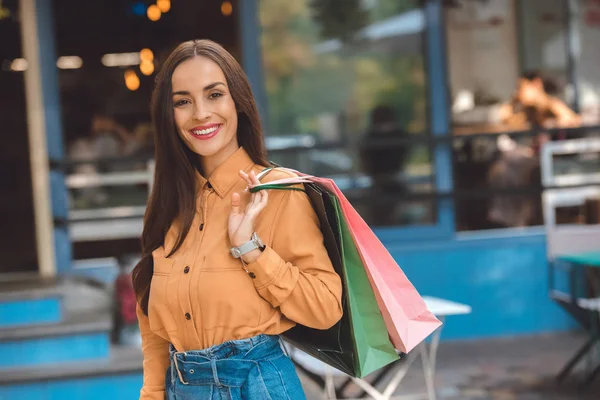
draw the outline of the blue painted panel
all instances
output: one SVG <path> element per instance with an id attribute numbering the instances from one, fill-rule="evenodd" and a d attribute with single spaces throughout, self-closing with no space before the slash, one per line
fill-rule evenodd
<path id="1" fill-rule="evenodd" d="M 67 275 L 72 269 L 73 258 L 72 253 L 72 243 L 67 229 L 62 227 L 55 227 L 54 232 L 54 236 L 55 254 L 57 271 L 59 275 Z"/>
<path id="2" fill-rule="evenodd" d="M 39 43 L 42 90 L 42 96 L 44 107 L 44 112 L 48 153 L 50 159 L 57 160 L 61 160 L 64 156 L 64 149 L 62 135 L 61 106 L 58 79 L 58 70 L 56 66 L 57 53 L 55 43 L 55 35 L 53 27 L 54 22 L 52 4 L 52 0 L 36 0 L 37 18 L 37 24 Z"/>
<path id="3" fill-rule="evenodd" d="M 22 367 L 73 361 L 78 361 L 102 359 L 109 357 L 109 349 L 110 343 L 108 333 L 95 333 L 93 334 L 78 334 L 55 337 L 47 337 L 43 338 L 18 341 L 0 342 L 0 368 L 5 368 Z"/>
<path id="4" fill-rule="evenodd" d="M 476 238 L 424 243 L 418 246 L 399 243 L 394 244 L 388 243 L 388 248 L 407 276 L 422 295 L 429 295 L 468 304 L 474 309 L 471 315 L 448 317 L 442 337 L 446 339 L 465 339 L 538 333 L 573 329 L 576 325 L 572 318 L 548 297 L 546 247 L 545 235 L 530 236 L 481 239 Z"/>
<path id="5" fill-rule="evenodd" d="M 53 170 L 55 171 L 50 171 L 50 182 L 51 198 L 52 214 L 54 218 L 61 218 L 66 219 L 68 216 L 68 205 L 67 190 L 64 173 L 59 171 Z"/>
<path id="6" fill-rule="evenodd" d="M 239 24 L 241 32 L 240 36 L 242 43 L 242 64 L 251 85 L 252 89 L 262 122 L 263 128 L 267 125 L 268 119 L 267 95 L 262 66 L 262 59 L 260 42 L 261 36 L 257 0 L 247 0 L 239 2 L 240 11 L 239 14 Z"/>
<path id="7" fill-rule="evenodd" d="M 56 323 L 60 322 L 62 318 L 61 300 L 59 296 L 47 298 L 15 301 L 4 302 L 0 302 L 0 328 L 29 325 L 45 324 L 50 323 Z"/>
<path id="8" fill-rule="evenodd" d="M 14 399 L 25 400 L 62 400 L 66 399 L 97 400 L 103 400 L 107 399 L 116 400 L 129 400 L 138 398 L 140 389 L 143 381 L 143 377 L 141 373 L 131 373 L 114 376 L 107 376 L 69 380 L 44 382 L 29 384 L 26 385 L 0 386 L 0 400 L 10 400 Z"/>

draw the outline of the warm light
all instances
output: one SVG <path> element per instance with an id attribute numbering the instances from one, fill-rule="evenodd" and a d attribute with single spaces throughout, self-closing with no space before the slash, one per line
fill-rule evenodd
<path id="1" fill-rule="evenodd" d="M 167 13 L 170 9 L 171 8 L 171 4 L 170 0 L 157 0 L 157 5 L 161 12 L 163 13 Z"/>
<path id="2" fill-rule="evenodd" d="M 153 61 L 154 57 L 154 55 L 153 53 L 150 49 L 146 48 L 145 48 L 140 51 L 140 59 L 143 61 Z"/>
<path id="3" fill-rule="evenodd" d="M 130 53 L 115 53 L 105 54 L 102 58 L 102 65 L 109 67 L 118 67 L 134 65 L 138 65 L 140 62 L 140 53 L 136 52 Z"/>
<path id="4" fill-rule="evenodd" d="M 140 70 L 143 74 L 147 76 L 151 75 L 154 71 L 154 64 L 152 61 L 148 60 L 142 60 L 140 66 Z"/>
<path id="5" fill-rule="evenodd" d="M 232 14 L 233 8 L 232 3 L 229 1 L 224 1 L 221 6 L 221 11 L 224 16 L 229 16 Z"/>
<path id="6" fill-rule="evenodd" d="M 28 66 L 28 61 L 22 58 L 17 58 L 12 61 L 10 69 L 14 71 L 21 72 L 27 70 Z"/>
<path id="7" fill-rule="evenodd" d="M 135 72 L 136 71 L 130 70 L 126 70 L 124 74 L 125 78 L 125 82 L 126 86 L 129 90 L 134 91 L 138 89 L 140 85 L 140 81 L 139 78 Z"/>
<path id="8" fill-rule="evenodd" d="M 62 56 L 58 58 L 57 63 L 57 67 L 61 69 L 77 69 L 82 67 L 83 63 L 81 57 L 77 56 Z"/>
<path id="9" fill-rule="evenodd" d="M 158 21 L 161 17 L 161 12 L 160 8 L 156 5 L 150 5 L 147 10 L 147 17 L 152 21 Z"/>

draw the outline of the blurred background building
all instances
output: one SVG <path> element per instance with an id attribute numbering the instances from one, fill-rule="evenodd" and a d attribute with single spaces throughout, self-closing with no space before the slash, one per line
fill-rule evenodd
<path id="1" fill-rule="evenodd" d="M 574 195 L 551 211 L 553 225 L 598 224 L 592 198 L 600 163 L 594 140 L 600 138 L 600 2 L 593 0 L 125 0 L 0 0 L 0 131 L 5 144 L 0 147 L 0 252 L 0 372 L 0 399 L 134 398 L 141 383 L 141 365 L 134 334 L 125 340 L 113 326 L 126 326 L 126 283 L 117 284 L 136 262 L 145 204 L 151 184 L 153 145 L 148 103 L 157 69 L 177 43 L 194 38 L 209 38 L 222 44 L 240 61 L 248 75 L 261 112 L 272 161 L 316 175 L 333 177 L 422 293 L 470 305 L 472 313 L 447 320 L 443 337 L 446 341 L 526 336 L 574 330 L 581 307 L 557 299 L 547 287 L 555 255 L 548 245 L 548 212 L 544 215 L 543 193 L 567 182 L 568 189 L 593 188 L 584 195 Z M 552 162 L 551 179 L 543 181 L 543 146 L 577 139 L 580 147 L 563 152 Z M 23 362 L 22 351 L 40 353 Z M 568 285 L 563 275 L 553 285 Z M 574 112 L 562 114 L 561 104 Z"/>

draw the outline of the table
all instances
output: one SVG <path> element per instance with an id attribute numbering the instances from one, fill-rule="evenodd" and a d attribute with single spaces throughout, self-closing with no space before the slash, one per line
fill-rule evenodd
<path id="1" fill-rule="evenodd" d="M 581 266 L 596 267 L 600 268 L 600 250 L 596 251 L 591 251 L 579 253 L 563 255 L 557 258 L 558 261 L 569 262 L 569 263 Z M 600 237 L 599 239 L 599 248 L 600 246 Z"/>
<path id="2" fill-rule="evenodd" d="M 290 355 L 296 364 L 310 375 L 321 374 L 325 376 L 324 382 L 318 382 L 322 388 L 327 399 L 337 399 L 341 391 L 352 382 L 361 388 L 365 394 L 376 400 L 402 399 L 402 397 L 392 396 L 404 378 L 410 367 L 417 357 L 421 356 L 427 391 L 426 396 L 429 400 L 436 400 L 434 382 L 436 362 L 442 328 L 441 326 L 433 333 L 429 345 L 425 340 L 404 357 L 398 369 L 394 373 L 393 377 L 383 391 L 379 391 L 374 386 L 393 370 L 398 364 L 394 363 L 382 368 L 371 382 L 359 378 L 349 377 L 341 387 L 336 388 L 334 384 L 334 375 L 345 375 L 304 353 L 297 350 L 291 350 Z M 443 322 L 449 316 L 470 314 L 472 310 L 470 306 L 444 299 L 427 296 L 423 298 L 429 310 Z"/>
<path id="3" fill-rule="evenodd" d="M 583 326 L 588 332 L 589 338 L 570 360 L 565 365 L 560 371 L 557 376 L 557 380 L 563 380 L 582 359 L 594 349 L 594 345 L 600 341 L 600 333 L 598 327 L 598 320 L 592 321 L 588 324 L 582 323 L 582 318 L 575 314 L 575 307 L 582 312 L 591 312 L 597 315 L 600 311 L 600 297 L 584 298 L 578 298 L 578 293 L 575 293 L 577 286 L 571 283 L 569 296 L 553 296 L 553 299 L 564 305 L 566 310 L 570 312 Z M 600 250 L 560 255 L 555 260 L 561 263 L 567 263 L 573 266 L 583 268 L 587 267 L 596 268 L 600 268 Z M 583 385 L 587 387 L 600 373 L 600 364 L 593 369 L 593 370 L 584 380 Z M 600 276 L 594 274 L 594 278 L 596 285 L 600 284 Z M 571 279 L 574 280 L 574 273 L 571 273 Z"/>

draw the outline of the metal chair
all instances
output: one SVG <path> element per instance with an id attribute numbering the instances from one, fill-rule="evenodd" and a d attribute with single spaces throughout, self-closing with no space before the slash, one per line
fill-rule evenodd
<path id="1" fill-rule="evenodd" d="M 556 207 L 582 206 L 587 198 L 600 195 L 600 187 L 585 187 L 581 188 L 566 188 L 547 190 L 542 195 L 547 241 L 547 253 L 549 261 L 549 287 L 550 297 L 563 307 L 589 332 L 590 336 L 586 342 L 558 374 L 557 379 L 562 381 L 585 356 L 590 353 L 596 343 L 600 342 L 598 322 L 598 317 L 600 310 L 600 298 L 597 293 L 588 293 L 582 286 L 582 281 L 585 276 L 583 268 L 579 268 L 565 260 L 570 255 L 583 252 L 598 250 L 600 246 L 600 225 L 583 225 L 575 224 L 557 225 L 555 215 Z M 566 271 L 569 275 L 567 291 L 556 288 L 555 274 L 557 270 Z M 584 386 L 592 381 L 600 372 L 599 366 L 585 379 Z"/>

